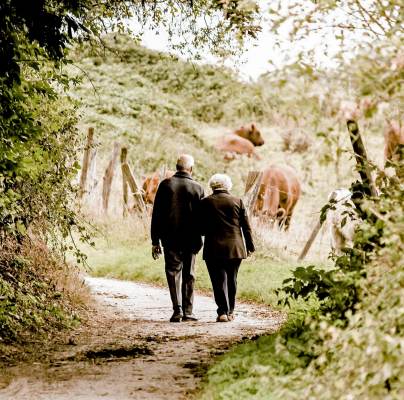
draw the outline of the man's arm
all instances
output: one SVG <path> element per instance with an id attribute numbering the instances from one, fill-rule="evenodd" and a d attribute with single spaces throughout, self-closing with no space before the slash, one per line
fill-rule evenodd
<path id="1" fill-rule="evenodd" d="M 247 253 L 251 253 L 255 251 L 255 248 L 252 236 L 252 232 L 247 213 L 244 205 L 242 200 L 240 200 L 240 225 L 242 229 L 246 245 Z"/>
<path id="2" fill-rule="evenodd" d="M 153 246 L 158 246 L 160 243 L 162 226 L 163 226 L 165 196 L 164 193 L 164 185 L 160 184 L 157 190 L 153 207 L 151 222 L 151 238 Z"/>

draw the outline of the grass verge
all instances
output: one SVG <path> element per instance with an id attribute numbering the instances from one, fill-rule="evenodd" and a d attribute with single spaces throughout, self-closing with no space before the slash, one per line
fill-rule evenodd
<path id="1" fill-rule="evenodd" d="M 165 286 L 166 282 L 163 257 L 156 261 L 151 258 L 151 245 L 146 233 L 147 229 L 130 219 L 117 224 L 115 228 L 109 221 L 105 230 L 106 234 L 97 238 L 95 247 L 84 249 L 88 257 L 88 261 L 90 275 L 145 282 Z M 240 269 L 238 281 L 238 299 L 257 302 L 269 305 L 275 305 L 277 301 L 274 290 L 280 287 L 283 280 L 291 276 L 291 271 L 301 264 L 286 259 L 275 258 L 269 255 L 259 245 L 259 250 L 251 257 L 243 262 Z M 211 285 L 207 269 L 200 253 L 196 261 L 196 288 L 201 291 L 211 291 Z"/>

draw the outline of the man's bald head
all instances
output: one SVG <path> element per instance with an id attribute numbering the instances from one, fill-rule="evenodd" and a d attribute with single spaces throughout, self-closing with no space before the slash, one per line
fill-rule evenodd
<path id="1" fill-rule="evenodd" d="M 177 171 L 185 171 L 191 173 L 194 165 L 194 159 L 191 155 L 187 154 L 183 154 L 178 157 L 176 167 Z"/>

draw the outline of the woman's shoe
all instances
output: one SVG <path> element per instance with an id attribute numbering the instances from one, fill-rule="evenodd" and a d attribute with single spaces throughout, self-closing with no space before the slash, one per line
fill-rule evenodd
<path id="1" fill-rule="evenodd" d="M 235 313 L 229 313 L 227 316 L 227 317 L 229 321 L 233 321 L 235 317 L 234 314 Z"/>
<path id="2" fill-rule="evenodd" d="M 228 322 L 229 320 L 226 314 L 221 314 L 223 315 L 218 315 L 217 320 L 216 318 L 216 322 Z"/>
<path id="3" fill-rule="evenodd" d="M 198 319 L 193 313 L 191 314 L 184 314 L 182 320 L 183 321 L 198 321 Z"/>

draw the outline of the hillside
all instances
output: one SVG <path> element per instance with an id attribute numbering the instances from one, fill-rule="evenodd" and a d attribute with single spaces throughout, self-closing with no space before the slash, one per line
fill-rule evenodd
<path id="1" fill-rule="evenodd" d="M 210 66 L 200 66 L 185 62 L 171 56 L 140 47 L 125 37 L 113 36 L 106 39 L 107 47 L 102 54 L 87 47 L 76 50 L 75 60 L 82 73 L 82 82 L 72 94 L 83 102 L 81 127 L 94 126 L 101 141 L 101 149 L 106 150 L 115 139 L 125 142 L 133 149 L 130 154 L 131 160 L 137 170 L 144 172 L 153 171 L 164 163 L 171 163 L 173 158 L 180 152 L 185 151 L 192 152 L 199 163 L 199 173 L 206 177 L 221 161 L 211 150 L 211 145 L 200 129 L 207 124 L 220 124 L 232 129 L 248 121 L 264 121 L 264 110 L 260 88 L 240 82 L 230 71 Z"/>
<path id="2" fill-rule="evenodd" d="M 125 36 L 108 36 L 103 50 L 86 46 L 76 49 L 74 73 L 80 72 L 82 83 L 76 87 L 72 95 L 82 101 L 80 129 L 84 134 L 88 126 L 94 126 L 99 146 L 97 170 L 97 180 L 101 183 L 103 171 L 112 151 L 112 143 L 116 141 L 129 146 L 129 161 L 137 178 L 165 166 L 172 168 L 177 153 L 186 152 L 193 154 L 196 160 L 195 177 L 205 185 L 212 173 L 225 171 L 233 178 L 235 194 L 242 195 L 248 171 L 263 168 L 274 163 L 290 165 L 296 170 L 302 184 L 303 194 L 296 208 L 292 229 L 288 235 L 271 235 L 264 229 L 264 235 L 270 250 L 294 259 L 302 247 L 329 192 L 335 188 L 350 184 L 355 175 L 351 158 L 349 139 L 343 122 L 328 114 L 321 115 L 318 98 L 323 82 L 317 83 L 296 74 L 285 71 L 282 77 L 265 77 L 256 84 L 242 82 L 229 70 L 207 65 L 196 65 L 166 54 L 142 48 Z M 242 157 L 228 164 L 213 146 L 219 136 L 251 121 L 256 121 L 266 143 L 256 150 L 262 160 Z M 382 137 L 366 130 L 365 135 L 370 155 L 381 158 L 380 145 Z M 121 213 L 121 185 L 118 171 L 111 203 L 112 212 Z M 326 259 L 329 248 L 326 231 L 320 238 L 322 259 Z M 91 204 L 91 209 L 99 209 L 100 189 L 98 184 L 97 205 Z M 327 132 L 318 138 L 317 132 Z M 335 165 L 337 152 L 339 166 Z"/>

